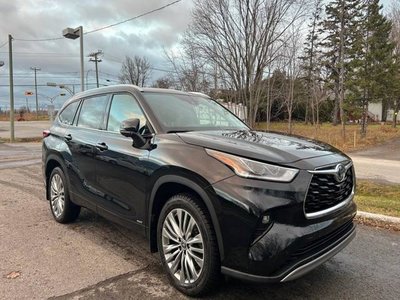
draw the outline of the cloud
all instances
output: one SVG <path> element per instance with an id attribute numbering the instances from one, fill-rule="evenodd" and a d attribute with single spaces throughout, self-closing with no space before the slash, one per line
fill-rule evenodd
<path id="1" fill-rule="evenodd" d="M 33 90 L 33 72 L 29 67 L 36 66 L 41 68 L 38 74 L 39 93 L 52 96 L 60 91 L 45 86 L 47 82 L 53 82 L 77 84 L 75 89 L 79 89 L 80 76 L 79 51 L 79 40 L 70 40 L 64 39 L 42 42 L 26 42 L 19 39 L 34 39 L 60 37 L 63 29 L 67 27 L 76 27 L 82 25 L 85 32 L 130 18 L 172 2 L 172 0 L 149 0 L 143 1 L 121 0 L 108 1 L 90 0 L 51 1 L 47 0 L 16 0 L 12 1 L 0 0 L 0 45 L 7 40 L 8 34 L 14 36 L 13 49 L 14 56 L 15 90 L 16 106 L 25 105 L 24 90 Z M 90 34 L 84 35 L 84 56 L 100 48 L 104 53 L 103 61 L 99 65 L 101 83 L 106 83 L 106 79 L 115 82 L 125 55 L 134 55 L 147 56 L 154 67 L 165 68 L 165 59 L 163 55 L 163 48 L 171 48 L 175 47 L 190 21 L 191 9 L 193 4 L 191 0 L 184 0 L 163 10 L 136 20 L 108 29 Z M 9 94 L 8 79 L 8 45 L 0 49 L 0 60 L 5 61 L 5 66 L 0 69 L 0 107 L 4 108 L 8 103 Z M 85 76 L 92 85 L 95 81 L 94 65 L 85 56 Z M 159 72 L 153 72 L 154 79 L 163 75 Z M 39 97 L 44 106 L 46 102 L 44 97 Z"/>

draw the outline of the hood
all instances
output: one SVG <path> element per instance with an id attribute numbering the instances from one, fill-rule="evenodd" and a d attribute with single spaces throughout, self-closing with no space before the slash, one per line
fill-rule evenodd
<path id="1" fill-rule="evenodd" d="M 284 165 L 296 162 L 300 160 L 329 155 L 338 154 L 344 154 L 330 145 L 317 141 L 308 139 L 301 137 L 269 132 L 262 132 L 242 130 L 240 131 L 198 131 L 178 133 L 179 137 L 186 143 L 241 156 L 267 162 L 275 163 Z"/>

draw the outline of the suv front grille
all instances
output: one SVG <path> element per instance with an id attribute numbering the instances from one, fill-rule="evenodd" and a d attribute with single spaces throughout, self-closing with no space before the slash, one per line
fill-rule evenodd
<path id="1" fill-rule="evenodd" d="M 304 209 L 306 214 L 314 213 L 326 210 L 335 206 L 339 204 L 344 201 L 350 197 L 353 191 L 353 167 L 350 167 L 346 172 L 343 181 L 340 182 L 336 179 L 334 174 L 330 174 L 314 173 L 311 181 L 307 195 L 305 201 Z"/>

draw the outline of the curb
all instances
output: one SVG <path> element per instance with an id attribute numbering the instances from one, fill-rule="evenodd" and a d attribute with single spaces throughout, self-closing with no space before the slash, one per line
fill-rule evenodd
<path id="1" fill-rule="evenodd" d="M 394 217 L 378 214 L 371 213 L 362 211 L 358 211 L 356 216 L 355 219 L 361 224 L 365 225 L 369 225 L 393 230 L 396 231 L 400 231 L 400 218 L 396 217 Z"/>

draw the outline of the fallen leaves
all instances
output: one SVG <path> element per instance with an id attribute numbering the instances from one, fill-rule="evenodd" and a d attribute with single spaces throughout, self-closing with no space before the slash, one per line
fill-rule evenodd
<path id="1" fill-rule="evenodd" d="M 21 272 L 19 271 L 13 271 L 8 274 L 6 276 L 7 279 L 15 279 L 21 276 Z"/>

